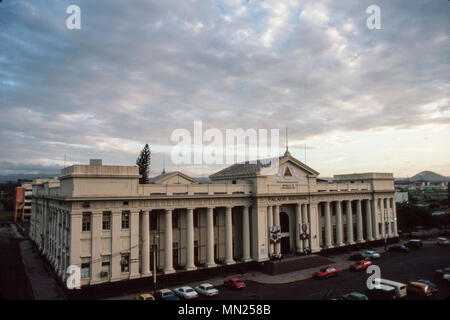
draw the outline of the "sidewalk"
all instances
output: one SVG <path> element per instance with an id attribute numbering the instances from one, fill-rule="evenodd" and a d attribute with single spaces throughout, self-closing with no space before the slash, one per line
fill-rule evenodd
<path id="1" fill-rule="evenodd" d="M 58 286 L 56 281 L 45 268 L 43 264 L 43 260 L 41 259 L 36 251 L 33 251 L 31 242 L 29 240 L 25 240 L 20 243 L 21 254 L 27 276 L 31 284 L 35 301 L 36 300 L 64 300 L 65 298 Z"/>

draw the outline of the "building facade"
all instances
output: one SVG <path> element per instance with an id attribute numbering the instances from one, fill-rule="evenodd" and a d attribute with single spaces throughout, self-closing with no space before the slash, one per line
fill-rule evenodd
<path id="1" fill-rule="evenodd" d="M 15 190 L 14 214 L 14 221 L 20 218 L 21 221 L 29 220 L 31 215 L 32 195 L 32 182 L 23 182 L 20 187 L 16 187 Z"/>
<path id="2" fill-rule="evenodd" d="M 81 266 L 81 285 L 86 285 L 147 277 L 154 272 L 166 274 L 252 261 L 267 261 L 274 252 L 286 254 L 302 254 L 307 250 L 314 253 L 322 250 L 398 236 L 397 232 L 393 174 L 387 173 L 367 173 L 334 176 L 332 183 L 321 181 L 318 177 L 319 173 L 296 159 L 287 152 L 274 163 L 245 163 L 232 165 L 210 176 L 212 183 L 202 183 L 180 172 L 164 173 L 152 179 L 150 184 L 139 184 L 138 168 L 130 166 L 105 166 L 98 162 L 87 165 L 75 165 L 63 169 L 58 179 L 38 179 L 33 182 L 33 200 L 30 236 L 54 267 L 61 279 L 65 281 L 68 265 Z M 274 228 L 279 230 L 279 241 L 273 243 L 270 236 Z M 156 247 L 154 260 L 152 248 Z"/>

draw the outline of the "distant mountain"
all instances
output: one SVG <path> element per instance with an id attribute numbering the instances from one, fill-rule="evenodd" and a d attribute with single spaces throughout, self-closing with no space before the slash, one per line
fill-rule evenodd
<path id="1" fill-rule="evenodd" d="M 449 178 L 436 173 L 431 171 L 423 171 L 408 179 L 412 182 L 419 182 L 423 181 L 430 182 L 445 182 L 449 181 Z"/>
<path id="2" fill-rule="evenodd" d="M 4 182 L 22 180 L 27 180 L 31 181 L 38 178 L 52 178 L 60 175 L 57 173 L 52 174 L 44 173 L 39 173 L 37 174 L 18 174 L 0 175 L 0 182 Z"/>
<path id="3" fill-rule="evenodd" d="M 396 178 L 395 181 L 399 183 L 407 183 L 426 182 L 431 182 L 435 183 L 446 182 L 450 182 L 450 177 L 447 177 L 436 173 L 431 171 L 423 171 L 409 178 Z"/>

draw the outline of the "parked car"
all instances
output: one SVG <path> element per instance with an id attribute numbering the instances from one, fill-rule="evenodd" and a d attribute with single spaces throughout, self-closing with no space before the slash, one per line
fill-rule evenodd
<path id="1" fill-rule="evenodd" d="M 357 271 L 361 271 L 366 269 L 373 264 L 371 261 L 367 260 L 360 260 L 355 263 L 351 265 L 350 264 L 350 269 Z"/>
<path id="2" fill-rule="evenodd" d="M 185 286 L 181 287 L 174 289 L 174 293 L 180 297 L 184 299 L 191 299 L 196 298 L 198 297 L 198 293 L 192 288 L 188 286 Z"/>
<path id="3" fill-rule="evenodd" d="M 224 286 L 227 287 L 234 289 L 241 289 L 246 287 L 246 284 L 239 278 L 230 278 L 225 280 L 224 281 Z"/>
<path id="4" fill-rule="evenodd" d="M 135 300 L 155 300 L 155 299 L 152 294 L 147 293 L 145 294 L 141 294 L 137 296 L 136 296 Z"/>
<path id="5" fill-rule="evenodd" d="M 435 270 L 435 274 L 442 279 L 445 274 L 450 274 L 450 267 L 447 267 L 443 269 L 439 269 Z"/>
<path id="6" fill-rule="evenodd" d="M 420 282 L 428 285 L 430 289 L 433 294 L 438 292 L 439 291 L 436 285 L 430 281 L 421 279 L 416 281 L 419 282 Z"/>
<path id="7" fill-rule="evenodd" d="M 363 260 L 367 260 L 371 258 L 366 254 L 364 253 L 357 253 L 352 255 L 349 258 L 349 260 L 356 261 Z"/>
<path id="8" fill-rule="evenodd" d="M 195 290 L 199 293 L 206 296 L 215 296 L 219 294 L 219 292 L 212 284 L 208 283 L 203 283 L 195 287 Z"/>
<path id="9" fill-rule="evenodd" d="M 378 285 L 372 289 L 366 291 L 366 294 L 370 300 L 393 300 L 397 298 L 396 295 L 395 290 L 397 290 L 393 287 L 388 285 L 381 284 L 379 285 Z"/>
<path id="10" fill-rule="evenodd" d="M 420 282 L 414 282 L 416 281 L 412 282 L 408 282 L 407 287 L 407 294 L 408 296 L 417 297 L 427 297 L 432 295 L 432 292 L 428 285 L 424 283 Z"/>
<path id="11" fill-rule="evenodd" d="M 448 239 L 443 237 L 439 237 L 438 239 L 437 237 L 437 244 L 440 245 L 445 246 L 449 246 L 450 244 L 449 240 Z"/>
<path id="12" fill-rule="evenodd" d="M 179 298 L 169 289 L 161 289 L 156 292 L 156 298 L 160 300 L 179 300 Z"/>
<path id="13" fill-rule="evenodd" d="M 419 249 L 423 246 L 422 241 L 418 239 L 413 239 L 409 240 L 406 244 L 406 245 L 408 248 Z"/>
<path id="14" fill-rule="evenodd" d="M 409 251 L 408 247 L 402 244 L 396 244 L 390 247 L 389 247 L 388 251 L 391 252 L 401 252 L 408 253 Z"/>
<path id="15" fill-rule="evenodd" d="M 448 281 L 449 283 L 450 281 L 450 274 L 448 273 L 447 273 L 443 275 L 442 278 L 443 279 Z"/>
<path id="16" fill-rule="evenodd" d="M 379 259 L 381 257 L 379 253 L 373 250 L 368 250 L 363 253 L 368 256 L 370 260 L 375 259 Z"/>
<path id="17" fill-rule="evenodd" d="M 317 270 L 313 275 L 313 278 L 322 279 L 328 278 L 330 277 L 337 276 L 339 272 L 339 270 L 333 267 L 323 267 L 325 268 L 321 268 L 318 272 Z"/>
<path id="18" fill-rule="evenodd" d="M 365 295 L 361 293 L 357 292 L 353 292 L 349 293 L 342 295 L 342 299 L 345 300 L 368 300 L 368 297 Z"/>

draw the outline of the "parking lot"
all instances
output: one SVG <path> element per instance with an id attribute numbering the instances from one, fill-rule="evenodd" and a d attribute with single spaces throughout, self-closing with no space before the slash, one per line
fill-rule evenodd
<path id="1" fill-rule="evenodd" d="M 360 272 L 348 270 L 342 270 L 337 277 L 322 280 L 308 279 L 287 284 L 273 285 L 268 285 L 247 281 L 247 287 L 239 291 L 229 289 L 222 286 L 218 287 L 220 291 L 220 295 L 208 299 L 271 299 L 275 300 L 280 299 L 285 300 L 290 299 L 294 300 L 299 299 L 321 299 L 326 291 L 333 290 L 333 297 L 338 298 L 343 294 L 355 291 L 363 293 L 367 290 L 366 282 L 369 275 L 364 271 Z M 450 283 L 435 276 L 434 270 L 441 268 L 450 266 L 450 247 L 444 247 L 433 244 L 425 244 L 423 249 L 413 250 L 409 253 L 387 252 L 383 252 L 380 259 L 374 260 L 374 264 L 378 265 L 381 270 L 381 277 L 387 279 L 404 283 L 416 280 L 423 279 L 432 281 L 439 289 L 438 293 L 428 298 L 434 300 L 450 299 Z M 349 265 L 353 262 L 349 261 Z"/>
<path id="2" fill-rule="evenodd" d="M 331 292 L 331 298 L 340 298 L 344 294 L 356 291 L 364 294 L 367 290 L 366 283 L 367 279 L 370 275 L 363 271 L 359 272 L 346 269 L 340 271 L 337 277 L 322 280 L 308 279 L 282 284 L 262 284 L 250 280 L 246 281 L 247 287 L 239 290 L 228 289 L 222 285 L 216 286 L 220 293 L 216 297 L 199 297 L 195 300 L 203 299 L 212 300 L 252 300 L 256 299 L 283 300 L 315 300 L 324 298 L 326 292 Z M 425 299 L 436 300 L 450 299 L 450 283 L 445 280 L 438 278 L 435 274 L 435 269 L 450 267 L 450 247 L 437 246 L 433 241 L 424 244 L 422 249 L 412 250 L 408 253 L 390 252 L 381 252 L 381 258 L 372 262 L 380 267 L 382 278 L 404 283 L 421 279 L 428 280 L 434 283 L 439 289 L 438 293 Z M 354 262 L 348 261 L 348 266 Z"/>

